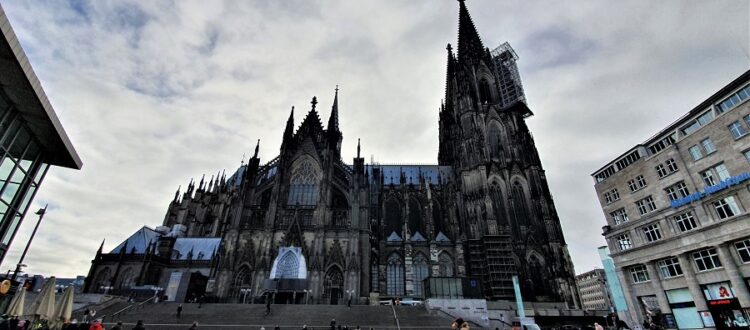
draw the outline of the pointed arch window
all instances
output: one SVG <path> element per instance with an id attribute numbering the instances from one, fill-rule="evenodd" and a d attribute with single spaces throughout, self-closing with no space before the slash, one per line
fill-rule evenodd
<path id="1" fill-rule="evenodd" d="M 293 169 L 290 181 L 289 191 L 287 205 L 317 206 L 318 194 L 319 169 L 310 159 L 306 159 Z"/>
<path id="2" fill-rule="evenodd" d="M 525 225 L 530 222 L 524 190 L 520 182 L 513 182 L 512 193 L 514 218 L 516 225 Z"/>
<path id="3" fill-rule="evenodd" d="M 479 82 L 479 90 L 480 102 L 483 104 L 487 103 L 492 101 L 492 96 L 489 81 L 485 78 L 481 78 Z"/>
<path id="4" fill-rule="evenodd" d="M 398 201 L 392 198 L 386 201 L 385 206 L 385 229 L 384 234 L 389 235 L 394 232 L 401 237 L 402 234 L 402 230 L 401 226 L 402 222 L 401 207 Z"/>
<path id="5" fill-rule="evenodd" d="M 438 262 L 439 266 L 440 276 L 449 277 L 454 277 L 454 265 L 451 256 L 444 252 L 439 255 Z"/>
<path id="6" fill-rule="evenodd" d="M 416 255 L 413 261 L 413 271 L 414 291 L 415 296 L 424 297 L 423 286 L 423 280 L 429 276 L 429 269 L 427 259 L 422 253 Z"/>
<path id="7" fill-rule="evenodd" d="M 232 282 L 232 286 L 231 293 L 233 296 L 238 298 L 240 294 L 240 290 L 244 288 L 249 288 L 251 285 L 251 271 L 247 265 L 243 265 L 237 272 Z"/>
<path id="8" fill-rule="evenodd" d="M 490 191 L 493 204 L 493 209 L 495 217 L 499 227 L 506 226 L 508 222 L 506 218 L 507 217 L 505 203 L 505 198 L 501 187 L 498 182 L 493 182 L 490 186 Z"/>
<path id="9" fill-rule="evenodd" d="M 291 251 L 287 251 L 279 260 L 276 271 L 275 278 L 298 278 L 299 268 L 299 262 L 296 255 Z"/>
<path id="10" fill-rule="evenodd" d="M 398 254 L 394 253 L 389 256 L 387 260 L 387 294 L 391 296 L 400 296 L 404 295 L 404 267 L 401 258 Z"/>
<path id="11" fill-rule="evenodd" d="M 424 235 L 423 224 L 422 218 L 421 205 L 416 198 L 410 198 L 409 203 L 409 230 L 412 237 L 415 233 L 419 232 Z"/>
<path id="12" fill-rule="evenodd" d="M 432 212 L 434 231 L 435 233 L 444 232 L 445 234 L 446 230 L 445 225 L 443 221 L 443 216 L 441 208 L 439 204 L 437 201 L 433 201 L 432 206 Z"/>

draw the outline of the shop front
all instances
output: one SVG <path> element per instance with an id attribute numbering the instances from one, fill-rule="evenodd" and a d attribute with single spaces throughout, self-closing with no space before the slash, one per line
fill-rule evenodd
<path id="1" fill-rule="evenodd" d="M 748 322 L 748 316 L 746 311 L 742 309 L 732 287 L 730 282 L 720 282 L 701 286 L 702 287 L 708 307 L 710 313 L 702 312 L 701 316 L 707 327 L 712 321 L 717 329 L 750 329 Z M 710 317 L 712 320 L 708 320 Z"/>

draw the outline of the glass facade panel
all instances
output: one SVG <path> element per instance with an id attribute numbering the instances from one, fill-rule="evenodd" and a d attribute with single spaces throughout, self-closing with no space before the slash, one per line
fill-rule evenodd
<path id="1" fill-rule="evenodd" d="M 8 229 L 5 233 L 2 240 L 2 244 L 7 245 L 9 245 L 22 218 L 21 214 L 17 214 L 12 220 Z"/>
<path id="2" fill-rule="evenodd" d="M 11 182 L 7 184 L 6 185 L 0 197 L 0 200 L 10 204 L 15 196 L 20 186 L 20 184 Z"/>

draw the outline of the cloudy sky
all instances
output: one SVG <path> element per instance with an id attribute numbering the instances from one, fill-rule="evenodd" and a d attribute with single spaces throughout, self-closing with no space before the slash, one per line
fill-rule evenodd
<path id="1" fill-rule="evenodd" d="M 296 105 L 298 122 L 308 109 L 311 96 L 318 96 L 322 117 L 327 119 L 336 83 L 340 85 L 340 125 L 344 135 L 343 154 L 348 163 L 355 154 L 357 137 L 362 139 L 362 153 L 382 163 L 437 163 L 437 110 L 444 92 L 445 45 L 456 40 L 458 3 L 452 0 L 390 1 L 40 1 L 0 0 L 54 107 L 84 163 L 82 171 L 54 168 L 49 172 L 31 210 L 49 203 L 50 209 L 26 259 L 29 272 L 61 276 L 86 275 L 91 260 L 103 237 L 109 250 L 143 225 L 158 226 L 178 185 L 222 170 L 233 171 L 261 138 L 260 154 L 263 162 L 276 156 L 290 107 Z M 466 2 L 485 45 L 492 48 L 508 40 L 520 56 L 519 67 L 530 107 L 536 114 L 527 120 L 536 140 L 578 273 L 600 266 L 595 248 L 604 244 L 600 229 L 605 222 L 593 189 L 592 172 L 677 118 L 750 67 L 749 1 L 471 1 Z M 35 223 L 30 216 L 22 227 L 1 270 L 12 269 Z"/>

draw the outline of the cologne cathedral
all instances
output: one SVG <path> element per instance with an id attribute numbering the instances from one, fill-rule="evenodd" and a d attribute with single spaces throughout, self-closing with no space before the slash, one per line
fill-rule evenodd
<path id="1" fill-rule="evenodd" d="M 481 297 L 491 300 L 514 300 L 513 276 L 517 274 L 524 301 L 562 302 L 571 308 L 579 307 L 574 278 L 574 271 L 535 143 L 524 120 L 533 114 L 527 106 L 516 65 L 517 56 L 507 42 L 494 50 L 484 47 L 463 0 L 459 0 L 458 47 L 448 45 L 445 98 L 439 109 L 439 151 L 437 165 L 398 165 L 366 164 L 358 144 L 356 157 L 348 164 L 340 153 L 344 134 L 339 129 L 338 88 L 325 126 L 320 118 L 316 98 L 297 126 L 293 107 L 286 123 L 278 156 L 265 162 L 258 158 L 258 146 L 253 157 L 228 177 L 223 174 L 189 184 L 183 193 L 178 190 L 168 207 L 162 225 L 155 228 L 143 227 L 108 253 L 100 247 L 89 271 L 85 289 L 89 292 L 116 291 L 122 293 L 155 290 L 171 301 L 187 301 L 199 295 L 226 302 L 244 302 L 271 293 L 276 301 L 297 303 L 338 304 L 352 299 L 357 303 L 372 303 L 372 299 L 429 298 L 426 278 L 475 278 L 481 283 Z"/>

